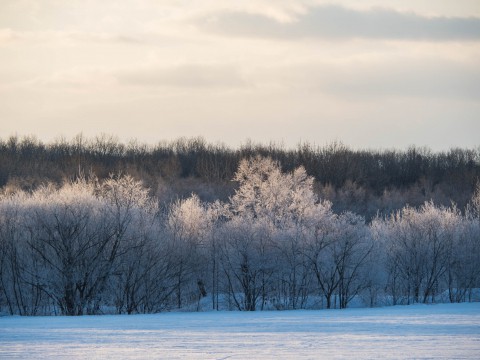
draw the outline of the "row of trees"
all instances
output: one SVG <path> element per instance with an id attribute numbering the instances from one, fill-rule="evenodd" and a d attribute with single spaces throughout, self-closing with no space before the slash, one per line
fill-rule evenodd
<path id="1" fill-rule="evenodd" d="M 0 198 L 0 305 L 3 311 L 20 315 L 54 314 L 78 315 L 110 312 L 125 313 L 151 313 L 176 308 L 200 309 L 208 298 L 209 308 L 248 310 L 347 307 L 353 299 L 362 299 L 368 305 L 444 301 L 467 301 L 477 299 L 475 292 L 480 286 L 480 185 L 463 213 L 454 206 L 444 207 L 428 202 L 417 208 L 405 207 L 390 216 L 377 217 L 367 225 L 365 218 L 352 212 L 334 213 L 331 201 L 319 200 L 314 190 L 314 181 L 302 166 L 285 173 L 279 163 L 270 158 L 255 156 L 241 161 L 234 175 L 236 190 L 227 201 L 204 202 L 196 194 L 162 207 L 141 184 L 130 176 L 110 177 L 104 180 L 79 178 L 59 186 L 42 186 L 32 192 L 4 193 Z"/>
<path id="2" fill-rule="evenodd" d="M 208 144 L 202 138 L 182 139 L 150 146 L 133 141 L 125 145 L 113 137 L 103 135 L 90 140 L 80 135 L 71 140 L 60 139 L 47 145 L 32 137 L 0 139 L 0 186 L 11 190 L 20 189 L 31 191 L 47 181 L 60 185 L 80 170 L 104 180 L 112 173 L 126 173 L 143 182 L 162 203 L 169 203 L 178 197 L 185 198 L 195 191 L 203 201 L 212 202 L 216 200 L 227 201 L 234 191 L 234 185 L 231 181 L 242 159 L 257 156 L 269 157 L 281 163 L 283 171 L 290 172 L 302 165 L 315 180 L 314 190 L 320 197 L 332 201 L 334 212 L 353 211 L 371 220 L 379 211 L 386 215 L 407 205 L 418 206 L 432 198 L 437 204 L 449 205 L 452 200 L 463 209 L 471 197 L 476 181 L 480 176 L 480 149 L 453 149 L 443 152 L 433 152 L 425 148 L 411 147 L 404 151 L 392 150 L 351 150 L 339 142 L 323 146 L 300 144 L 292 150 L 280 145 L 261 145 L 248 143 L 234 150 L 220 144 Z"/>

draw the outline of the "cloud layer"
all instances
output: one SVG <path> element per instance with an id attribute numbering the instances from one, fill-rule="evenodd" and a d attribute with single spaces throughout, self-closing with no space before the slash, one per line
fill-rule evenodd
<path id="1" fill-rule="evenodd" d="M 337 139 L 357 147 L 426 145 L 439 149 L 451 146 L 478 146 L 480 103 L 480 11 L 477 0 L 455 0 L 455 4 L 436 0 L 388 0 L 388 10 L 380 0 L 205 0 L 192 0 L 188 2 L 145 0 L 70 0 L 0 0 L 0 137 L 33 133 L 46 139 L 61 135 L 72 136 L 80 132 L 92 137 L 101 132 L 110 133 L 124 139 L 135 137 L 142 141 L 156 142 L 160 139 L 201 135 L 210 140 L 238 144 L 249 138 L 258 141 L 280 141 L 291 147 L 305 140 L 321 144 Z"/>
<path id="2" fill-rule="evenodd" d="M 455 40 L 480 40 L 480 18 L 472 17 L 467 18 L 457 17 L 428 17 L 412 13 L 404 13 L 392 10 L 378 8 L 366 11 L 361 11 L 335 6 L 310 7 L 307 12 L 291 22 L 280 22 L 264 15 L 241 12 L 221 12 L 217 14 L 199 19 L 197 23 L 200 28 L 213 32 L 227 35 L 284 39 L 307 38 L 338 39 L 360 38 L 379 39 L 448 41 Z"/>

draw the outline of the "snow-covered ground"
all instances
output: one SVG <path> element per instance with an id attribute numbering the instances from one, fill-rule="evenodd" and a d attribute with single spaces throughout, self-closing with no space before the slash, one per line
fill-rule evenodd
<path id="1" fill-rule="evenodd" d="M 449 304 L 402 306 L 368 309 L 306 311 L 236 312 L 172 313 L 149 315 L 119 316 L 49 317 L 0 317 L 0 359 L 172 359 L 310 359 L 329 358 L 374 359 L 397 358 L 480 359 L 480 303 L 462 304 Z"/>

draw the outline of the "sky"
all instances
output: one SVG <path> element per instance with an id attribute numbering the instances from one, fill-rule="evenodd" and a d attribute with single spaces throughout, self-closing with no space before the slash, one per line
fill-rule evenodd
<path id="1" fill-rule="evenodd" d="M 336 1 L 292 0 L 188 0 L 0 0 L 0 137 L 33 135 L 44 141 L 53 141 L 62 137 L 69 139 L 80 133 L 87 137 L 109 134 L 125 142 L 133 139 L 152 144 L 181 137 L 203 137 L 210 142 L 238 146 L 249 140 L 258 143 L 275 143 L 293 147 L 304 141 L 321 146 L 337 140 L 353 148 L 404 148 L 415 145 L 442 151 L 452 147 L 479 147 L 480 140 L 480 0 L 340 0 Z"/>

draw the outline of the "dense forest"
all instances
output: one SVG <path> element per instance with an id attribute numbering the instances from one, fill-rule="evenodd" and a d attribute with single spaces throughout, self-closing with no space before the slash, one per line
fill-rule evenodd
<path id="1" fill-rule="evenodd" d="M 351 211 L 366 217 L 369 222 L 377 213 L 389 214 L 407 205 L 417 207 L 428 201 L 447 206 L 453 202 L 463 211 L 473 193 L 476 183 L 480 177 L 480 149 L 453 149 L 443 152 L 433 152 L 426 148 L 411 147 L 406 150 L 352 150 L 337 141 L 323 147 L 300 143 L 296 149 L 289 149 L 277 144 L 262 145 L 248 142 L 235 150 L 220 144 L 208 144 L 202 138 L 180 139 L 151 146 L 134 141 L 125 144 L 110 136 L 104 135 L 91 139 L 79 135 L 68 141 L 63 138 L 47 145 L 32 137 L 0 139 L 0 188 L 7 192 L 18 189 L 30 191 L 47 182 L 59 185 L 80 175 L 95 176 L 101 180 L 108 178 L 112 174 L 127 174 L 141 182 L 162 205 L 184 198 L 195 192 L 202 201 L 227 200 L 233 194 L 236 184 L 232 180 L 241 160 L 259 155 L 270 158 L 280 163 L 283 171 L 289 172 L 300 166 L 304 167 L 308 175 L 314 178 L 314 191 L 322 199 L 332 201 L 334 212 Z"/>
<path id="2" fill-rule="evenodd" d="M 32 138 L 11 138 L 0 143 L 0 312 L 24 315 L 131 313 L 148 313 L 176 309 L 205 310 L 209 309 L 256 310 L 347 307 L 354 301 L 368 306 L 445 301 L 479 301 L 480 275 L 480 155 L 478 150 L 455 149 L 444 153 L 433 153 L 425 149 L 370 151 L 351 150 L 337 143 L 324 147 L 300 146 L 295 151 L 276 146 L 247 145 L 235 150 L 219 145 L 209 145 L 200 139 L 180 140 L 151 147 L 133 142 L 126 145 L 104 136 L 88 141 L 79 136 L 71 142 L 61 141 L 46 145 Z"/>

